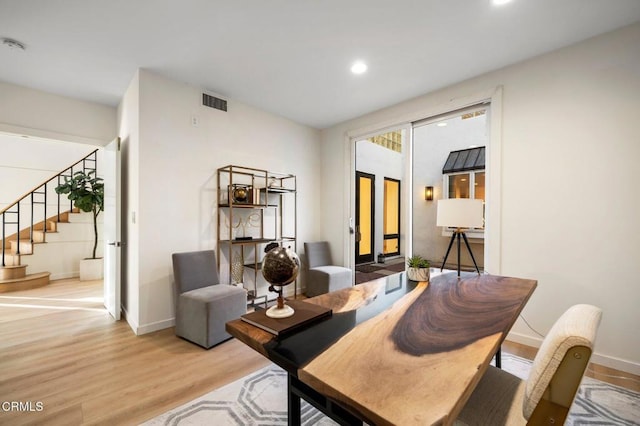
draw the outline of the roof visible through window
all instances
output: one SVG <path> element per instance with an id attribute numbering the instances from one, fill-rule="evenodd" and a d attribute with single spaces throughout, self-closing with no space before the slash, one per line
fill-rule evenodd
<path id="1" fill-rule="evenodd" d="M 450 152 L 442 171 L 443 174 L 474 170 L 485 169 L 485 146 L 460 150 Z"/>

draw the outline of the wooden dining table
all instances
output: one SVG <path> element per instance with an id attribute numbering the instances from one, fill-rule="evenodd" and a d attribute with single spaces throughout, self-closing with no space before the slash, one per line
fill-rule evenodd
<path id="1" fill-rule="evenodd" d="M 452 424 L 482 376 L 537 285 L 536 280 L 489 275 L 447 273 L 433 277 L 429 282 L 408 281 L 404 272 L 312 298 L 303 301 L 331 308 L 333 312 L 331 316 L 290 335 L 278 337 L 239 319 L 226 323 L 226 329 L 230 334 L 260 353 L 288 372 L 288 416 L 290 425 L 300 425 L 300 398 L 304 399 L 341 424 L 400 425 Z"/>

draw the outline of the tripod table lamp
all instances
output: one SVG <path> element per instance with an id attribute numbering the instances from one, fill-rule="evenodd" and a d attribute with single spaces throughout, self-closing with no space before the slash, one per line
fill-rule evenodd
<path id="1" fill-rule="evenodd" d="M 442 199 L 437 201 L 437 226 L 457 228 L 453 232 L 441 269 L 443 269 L 454 241 L 457 239 L 457 266 L 458 277 L 460 277 L 460 239 L 463 239 L 472 259 L 477 272 L 480 274 L 476 261 L 469 245 L 465 230 L 469 228 L 483 228 L 483 201 L 480 199 L 455 198 L 453 199 Z"/>

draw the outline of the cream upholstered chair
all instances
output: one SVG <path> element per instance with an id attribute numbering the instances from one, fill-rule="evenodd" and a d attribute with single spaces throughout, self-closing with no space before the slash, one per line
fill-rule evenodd
<path id="1" fill-rule="evenodd" d="M 350 268 L 332 265 L 332 261 L 329 244 L 326 240 L 319 242 L 304 242 L 306 258 L 308 263 L 308 268 L 306 280 L 306 289 L 305 293 L 307 297 L 311 297 L 352 286 L 352 272 Z"/>
<path id="2" fill-rule="evenodd" d="M 456 421 L 456 425 L 562 425 L 566 418 L 590 358 L 602 314 L 602 310 L 594 306 L 582 304 L 570 307 L 555 323 L 544 340 L 534 360 L 530 374 L 526 381 L 502 370 L 490 366 L 476 388 Z"/>
<path id="3" fill-rule="evenodd" d="M 175 334 L 207 349 L 232 337 L 225 330 L 225 323 L 237 318 L 246 313 L 246 294 L 243 289 L 232 285 L 219 284 L 216 258 L 214 250 L 197 251 L 172 254 L 173 269 L 176 300 Z"/>

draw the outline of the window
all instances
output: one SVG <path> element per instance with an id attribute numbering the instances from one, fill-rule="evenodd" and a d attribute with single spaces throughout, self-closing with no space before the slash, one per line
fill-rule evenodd
<path id="1" fill-rule="evenodd" d="M 369 141 L 375 144 L 379 145 L 396 152 L 402 153 L 402 141 L 403 135 L 401 130 L 399 130 L 374 136 L 367 139 Z"/>
<path id="2" fill-rule="evenodd" d="M 485 171 L 482 170 L 459 173 L 452 173 L 443 175 L 444 183 L 444 188 L 449 188 L 445 198 L 470 198 L 483 200 L 483 207 L 486 201 L 485 196 Z M 483 238 L 484 227 L 482 228 L 473 228 L 466 234 L 470 237 L 475 238 Z"/>
<path id="3" fill-rule="evenodd" d="M 459 174 L 455 174 L 449 175 L 449 182 L 448 187 L 449 189 L 447 198 L 470 198 L 470 177 L 469 173 L 463 173 Z"/>
<path id="4" fill-rule="evenodd" d="M 481 199 L 485 202 L 485 172 L 483 169 L 482 171 L 452 174 L 444 175 L 445 179 L 445 187 L 448 187 L 448 196 L 445 198 L 466 198 Z"/>
<path id="5" fill-rule="evenodd" d="M 469 198 L 485 200 L 485 147 L 477 147 L 463 150 L 452 151 L 447 159 L 443 168 L 443 187 L 447 189 L 444 194 L 446 198 Z M 470 237 L 479 238 L 484 238 L 484 228 L 472 229 L 467 233 Z"/>
<path id="6" fill-rule="evenodd" d="M 481 199 L 485 202 L 485 172 L 483 171 L 474 173 L 474 196 L 475 199 Z"/>

